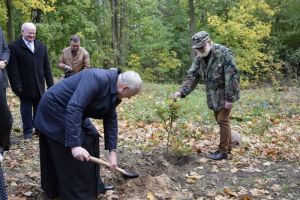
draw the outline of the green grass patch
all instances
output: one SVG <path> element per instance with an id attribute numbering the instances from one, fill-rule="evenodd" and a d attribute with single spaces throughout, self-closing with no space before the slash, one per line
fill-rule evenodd
<path id="1" fill-rule="evenodd" d="M 272 88 L 261 88 L 259 89 L 242 91 L 241 99 L 235 103 L 231 115 L 231 120 L 232 124 L 248 128 L 243 133 L 250 134 L 254 134 L 263 135 L 266 130 L 272 125 L 270 119 L 279 119 L 300 113 L 299 98 L 299 88 L 292 88 L 290 92 L 288 91 L 283 92 Z M 180 85 L 170 84 L 160 84 L 146 83 L 144 85 L 142 93 L 128 101 L 126 100 L 121 105 L 124 111 L 119 113 L 119 118 L 133 123 L 141 121 L 146 123 L 161 122 L 156 112 L 157 105 L 161 104 L 171 97 L 173 93 L 177 91 L 180 87 Z M 177 124 L 196 123 L 201 126 L 204 125 L 216 125 L 216 123 L 212 111 L 208 109 L 206 102 L 205 86 L 199 85 L 192 93 L 185 98 L 177 100 L 180 106 L 179 117 L 176 122 Z"/>

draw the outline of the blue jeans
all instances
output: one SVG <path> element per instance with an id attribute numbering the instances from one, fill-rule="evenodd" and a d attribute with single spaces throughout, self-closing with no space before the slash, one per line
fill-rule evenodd
<path id="1" fill-rule="evenodd" d="M 40 100 L 40 97 L 35 97 L 31 98 L 25 97 L 20 97 L 20 109 L 23 126 L 23 134 L 29 136 L 27 135 L 32 135 L 33 127 L 33 123 L 35 116 L 38 104 Z"/>

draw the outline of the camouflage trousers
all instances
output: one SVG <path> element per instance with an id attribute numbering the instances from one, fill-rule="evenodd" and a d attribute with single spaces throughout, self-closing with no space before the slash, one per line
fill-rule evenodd
<path id="1" fill-rule="evenodd" d="M 220 110 L 216 111 L 214 111 L 214 115 L 217 122 L 220 128 L 220 140 L 218 148 L 218 151 L 223 153 L 227 153 L 231 151 L 231 131 L 230 120 L 229 118 L 231 109 L 229 109 L 221 108 Z"/>

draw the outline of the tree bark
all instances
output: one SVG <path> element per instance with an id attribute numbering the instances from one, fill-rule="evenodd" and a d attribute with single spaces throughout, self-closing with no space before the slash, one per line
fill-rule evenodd
<path id="1" fill-rule="evenodd" d="M 118 60 L 119 60 L 118 57 L 119 52 L 118 45 L 118 26 L 118 0 L 111 0 L 111 9 L 112 15 L 111 19 L 112 23 L 112 43 L 114 51 L 114 66 L 117 67 L 119 63 Z"/>
<path id="2" fill-rule="evenodd" d="M 5 0 L 5 3 L 7 11 L 7 20 L 6 25 L 7 31 L 8 43 L 12 42 L 15 39 L 13 27 L 12 10 L 12 0 Z"/>
<path id="3" fill-rule="evenodd" d="M 120 62 L 123 67 L 124 65 L 124 31 L 125 23 L 126 7 L 126 0 L 121 0 L 121 14 L 120 18 L 119 39 L 120 56 Z"/>
<path id="4" fill-rule="evenodd" d="M 228 20 L 228 13 L 229 11 L 228 4 L 227 0 L 225 0 L 225 10 L 224 8 L 225 22 L 229 21 Z"/>
<path id="5" fill-rule="evenodd" d="M 189 0 L 189 13 L 190 21 L 189 25 L 190 41 L 189 39 L 190 43 L 190 57 L 191 63 L 195 54 L 195 52 L 191 45 L 191 39 L 195 32 L 195 9 L 193 0 Z"/>

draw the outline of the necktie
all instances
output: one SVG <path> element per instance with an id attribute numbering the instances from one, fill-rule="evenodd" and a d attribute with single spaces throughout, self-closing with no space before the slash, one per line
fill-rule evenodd
<path id="1" fill-rule="evenodd" d="M 32 43 L 28 42 L 27 44 L 29 48 L 32 52 L 34 52 L 34 48 Z"/>

